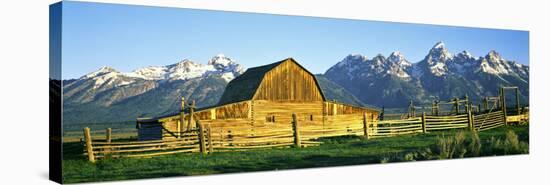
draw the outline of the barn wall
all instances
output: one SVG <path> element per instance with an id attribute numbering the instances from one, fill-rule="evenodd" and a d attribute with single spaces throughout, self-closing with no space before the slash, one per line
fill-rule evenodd
<path id="1" fill-rule="evenodd" d="M 244 101 L 242 102 L 234 103 L 216 107 L 214 107 L 194 112 L 195 117 L 199 119 L 200 120 L 223 119 L 234 119 L 247 118 L 249 117 L 250 105 L 250 101 Z M 188 114 L 184 115 L 188 116 Z M 176 119 L 179 119 L 179 115 L 178 118 Z"/>
<path id="2" fill-rule="evenodd" d="M 369 112 L 379 112 L 374 110 L 362 108 L 363 107 L 358 107 L 340 103 L 332 102 L 325 102 L 324 107 L 324 111 L 326 115 L 340 115 L 347 114 L 361 114 L 366 111 Z"/>
<path id="3" fill-rule="evenodd" d="M 338 125 L 344 125 L 348 126 L 355 125 L 363 125 L 363 113 L 366 113 L 366 117 L 368 121 L 377 120 L 379 112 L 375 110 L 358 107 L 334 102 L 325 102 L 323 109 L 325 116 L 326 114 L 326 119 L 325 126 Z"/>
<path id="4" fill-rule="evenodd" d="M 194 113 L 195 118 L 200 120 L 201 123 L 206 124 L 212 123 L 212 125 L 218 127 L 239 125 L 240 124 L 251 124 L 251 120 L 249 119 L 251 110 L 251 101 L 245 101 L 243 102 L 235 103 L 203 110 L 198 111 Z M 180 129 L 184 131 L 188 128 L 189 114 L 184 114 L 184 122 L 182 125 L 180 122 L 180 116 L 178 115 L 161 119 L 160 120 L 164 125 L 165 130 L 163 130 L 163 136 L 169 138 L 174 137 L 173 133 L 178 133 Z M 194 129 L 196 125 L 195 126 L 195 122 L 191 124 L 191 128 Z"/>
<path id="5" fill-rule="evenodd" d="M 379 111 L 330 102 L 317 101 L 311 102 L 277 101 L 259 100 L 254 100 L 227 106 L 222 109 L 230 112 L 223 115 L 236 115 L 244 117 L 246 111 L 247 118 L 227 118 L 221 119 L 216 116 L 217 119 L 211 119 L 213 111 L 219 112 L 218 108 L 209 109 L 195 113 L 198 114 L 209 113 L 204 117 L 209 119 L 200 119 L 201 123 L 211 127 L 213 137 L 222 137 L 233 134 L 245 134 L 256 135 L 270 130 L 291 129 L 292 113 L 296 113 L 300 126 L 305 129 L 309 126 L 322 126 L 327 129 L 338 128 L 345 126 L 356 128 L 363 125 L 363 113 L 366 113 L 368 121 L 378 120 Z M 170 119 L 165 119 L 164 126 L 171 131 L 178 131 L 179 116 L 175 116 Z M 164 130 L 165 139 L 170 139 L 175 138 Z M 187 128 L 187 119 L 185 119 L 184 128 Z M 239 110 L 232 113 L 231 110 Z M 334 111 L 338 114 L 333 115 Z M 273 117 L 275 119 L 270 121 Z"/>
<path id="6" fill-rule="evenodd" d="M 175 136 L 173 134 L 177 135 L 177 132 L 179 132 L 179 120 L 171 120 L 173 121 L 168 121 L 163 123 L 164 128 L 166 128 L 166 130 L 163 129 L 162 134 L 163 132 L 163 139 L 165 139 L 167 137 L 171 137 Z M 170 133 L 171 132 L 173 133 Z"/>
<path id="7" fill-rule="evenodd" d="M 298 118 L 299 122 L 303 125 L 318 123 L 322 124 L 323 120 L 323 111 L 322 109 L 323 105 L 323 101 L 301 102 L 275 101 L 259 100 L 255 100 L 252 104 L 252 113 L 254 121 L 255 126 L 283 126 L 288 127 L 291 123 L 292 117 L 292 113 L 296 113 Z M 274 122 L 267 120 L 273 118 L 273 115 L 275 119 Z"/>
<path id="8" fill-rule="evenodd" d="M 323 101 L 322 96 L 320 91 L 313 76 L 295 63 L 290 61 L 287 61 L 274 68 L 270 71 L 266 73 L 255 95 L 254 100 L 288 101 Z"/>
<path id="9" fill-rule="evenodd" d="M 356 114 L 351 114 L 331 115 L 327 115 L 326 117 L 326 121 L 325 125 L 331 125 L 335 124 L 342 125 L 349 125 L 353 124 L 358 125 L 362 125 L 363 121 L 363 115 L 362 113 L 358 113 Z M 367 110 L 366 111 L 366 116 L 368 121 L 378 120 L 378 112 Z"/>

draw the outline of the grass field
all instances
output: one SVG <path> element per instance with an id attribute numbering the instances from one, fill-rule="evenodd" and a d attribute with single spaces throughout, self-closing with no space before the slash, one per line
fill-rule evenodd
<path id="1" fill-rule="evenodd" d="M 467 131 L 450 131 L 366 140 L 362 137 L 348 136 L 319 139 L 325 143 L 317 147 L 299 148 L 262 149 L 246 151 L 224 152 L 215 153 L 205 156 L 196 153 L 192 154 L 179 154 L 162 156 L 153 158 L 100 160 L 94 164 L 88 162 L 85 157 L 81 155 L 82 149 L 77 142 L 66 142 L 63 146 L 72 150 L 64 150 L 63 177 L 65 183 L 118 180 L 161 177 L 197 175 L 242 172 L 304 168 L 395 162 L 429 160 L 455 158 L 517 154 L 528 154 L 529 132 L 529 125 L 502 127 L 482 132 L 477 135 Z"/>

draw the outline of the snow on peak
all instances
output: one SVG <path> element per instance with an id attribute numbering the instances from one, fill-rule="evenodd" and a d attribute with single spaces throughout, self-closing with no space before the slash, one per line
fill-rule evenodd
<path id="1" fill-rule="evenodd" d="M 430 69 L 431 73 L 435 75 L 436 76 L 441 76 L 445 75 L 447 71 L 446 67 L 444 63 L 436 63 L 435 65 L 430 67 Z"/>
<path id="2" fill-rule="evenodd" d="M 218 54 L 208 61 L 209 66 L 210 65 L 214 65 L 227 66 L 230 64 L 234 63 L 231 59 L 227 57 L 223 54 Z"/>
<path id="3" fill-rule="evenodd" d="M 397 62 L 403 60 L 404 60 L 404 56 L 401 52 L 397 51 L 393 51 L 395 52 L 392 52 L 388 58 L 389 61 L 393 62 Z"/>
<path id="4" fill-rule="evenodd" d="M 329 73 L 333 71 L 341 71 L 347 76 L 350 78 L 353 78 L 355 74 L 356 73 L 363 68 L 364 64 L 369 60 L 366 56 L 359 54 L 349 54 L 339 62 L 335 65 L 327 70 L 326 73 Z"/>
<path id="5" fill-rule="evenodd" d="M 386 59 L 382 54 L 378 54 L 371 60 L 373 61 L 377 64 L 380 64 L 385 62 L 386 60 Z"/>
<path id="6" fill-rule="evenodd" d="M 194 78 L 201 77 L 208 71 L 213 71 L 215 70 L 213 66 L 211 65 L 207 65 L 196 63 L 190 60 L 185 59 L 178 63 L 172 65 L 168 65 L 164 77 L 165 80 L 186 80 Z"/>
<path id="7" fill-rule="evenodd" d="M 486 55 L 487 56 L 485 57 L 491 61 L 498 61 L 503 60 L 503 59 L 499 53 L 494 50 L 492 50 Z"/>
<path id="8" fill-rule="evenodd" d="M 354 53 L 355 54 L 350 54 L 343 60 L 347 60 L 347 61 L 351 60 L 360 61 L 364 61 L 368 60 L 368 57 L 363 55 Z"/>
<path id="9" fill-rule="evenodd" d="M 96 89 L 102 87 L 100 86 L 109 85 L 113 85 L 117 86 L 121 84 L 116 84 L 115 82 L 118 77 L 123 76 L 123 74 L 115 70 L 114 68 L 106 66 L 104 66 L 102 67 L 96 71 L 87 74 L 80 78 L 80 80 L 93 80 L 94 84 L 93 89 Z"/>
<path id="10" fill-rule="evenodd" d="M 475 59 L 472 54 L 465 50 L 461 52 L 456 55 L 458 57 L 462 59 Z"/>
<path id="11" fill-rule="evenodd" d="M 428 56 L 426 57 L 429 57 L 428 63 L 432 64 L 438 62 L 444 62 L 452 58 L 452 56 L 450 52 L 446 48 L 444 43 L 440 41 L 434 45 L 430 51 Z"/>
<path id="12" fill-rule="evenodd" d="M 365 56 L 360 54 L 349 54 L 342 60 L 336 64 L 336 67 L 340 67 L 338 68 L 345 67 L 349 68 L 353 67 L 354 68 L 358 66 L 355 66 L 361 64 L 361 62 L 365 62 L 369 59 Z"/>
<path id="13" fill-rule="evenodd" d="M 387 59 L 389 62 L 394 63 L 400 66 L 405 67 L 410 67 L 412 64 L 408 61 L 406 60 L 404 55 L 400 52 L 399 51 L 395 51 L 390 54 L 390 55 Z"/>
<path id="14" fill-rule="evenodd" d="M 101 71 L 112 72 L 117 71 L 113 68 L 108 66 L 104 66 L 102 67 L 97 71 Z"/>
<path id="15" fill-rule="evenodd" d="M 501 57 L 499 53 L 493 50 L 492 50 L 484 57 L 486 58 L 482 58 L 480 69 L 481 71 L 492 74 L 507 74 L 514 73 L 511 65 Z"/>
<path id="16" fill-rule="evenodd" d="M 135 70 L 133 72 L 125 74 L 128 76 L 145 79 L 148 80 L 157 80 L 164 79 L 164 76 L 166 72 L 167 68 L 166 66 L 151 66 L 147 67 Z"/>
<path id="17" fill-rule="evenodd" d="M 96 71 L 89 73 L 82 77 L 83 78 L 93 78 L 99 76 L 100 76 L 111 73 L 119 73 L 114 68 L 106 66 L 104 66 L 102 67 Z"/>
<path id="18" fill-rule="evenodd" d="M 126 76 L 148 80 L 185 80 L 213 75 L 217 75 L 227 81 L 229 81 L 233 79 L 244 72 L 244 67 L 222 54 L 218 54 L 209 60 L 207 64 L 200 64 L 188 59 L 181 60 L 180 62 L 174 64 L 163 66 L 151 66 L 135 70 L 133 72 L 125 74 Z"/>
<path id="19" fill-rule="evenodd" d="M 214 66 L 215 69 L 220 70 L 226 72 L 230 72 L 242 74 L 244 72 L 244 68 L 233 60 L 231 58 L 227 57 L 223 54 L 218 54 L 208 61 L 208 65 L 210 65 Z M 225 75 L 228 76 L 230 75 Z"/>
<path id="20" fill-rule="evenodd" d="M 441 48 L 445 48 L 445 44 L 441 41 L 437 42 L 432 48 L 433 49 Z"/>

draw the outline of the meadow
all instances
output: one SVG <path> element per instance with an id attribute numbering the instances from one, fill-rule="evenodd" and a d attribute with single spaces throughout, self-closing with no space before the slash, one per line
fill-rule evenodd
<path id="1" fill-rule="evenodd" d="M 417 161 L 488 156 L 496 156 L 529 153 L 529 124 L 518 126 L 505 126 L 481 132 L 472 132 L 464 129 L 384 138 L 368 139 L 358 136 L 343 136 L 318 139 L 324 143 L 319 146 L 303 148 L 287 148 L 259 149 L 243 151 L 216 152 L 206 155 L 195 153 L 167 155 L 149 158 L 128 158 L 99 160 L 95 163 L 89 163 L 82 154 L 83 149 L 80 142 L 65 142 L 63 154 L 63 183 L 89 182 L 164 177 L 260 171 L 323 167 L 347 165 L 374 164 L 393 162 Z"/>

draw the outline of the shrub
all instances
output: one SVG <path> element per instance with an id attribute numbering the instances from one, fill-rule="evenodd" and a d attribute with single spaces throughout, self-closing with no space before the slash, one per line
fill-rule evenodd
<path id="1" fill-rule="evenodd" d="M 512 130 L 508 130 L 505 135 L 505 137 L 503 140 L 492 137 L 491 138 L 487 143 L 489 147 L 487 147 L 484 151 L 482 155 L 496 155 L 517 154 L 524 154 L 528 153 L 529 147 L 528 148 L 528 143 L 520 141 L 519 140 L 518 135 Z"/>
<path id="2" fill-rule="evenodd" d="M 466 140 L 466 134 L 462 131 L 460 131 L 458 132 L 452 136 L 446 137 L 445 137 L 444 133 L 442 136 L 438 136 L 437 140 L 437 144 L 435 148 L 436 153 L 438 154 L 438 159 L 442 159 L 463 158 L 467 151 L 466 146 L 467 141 Z"/>
<path id="3" fill-rule="evenodd" d="M 524 142 L 519 141 L 518 138 L 517 134 L 515 134 L 515 132 L 511 130 L 509 130 L 506 134 L 506 138 L 504 142 L 504 148 L 505 154 L 519 154 L 528 153 L 528 144 Z"/>
<path id="4" fill-rule="evenodd" d="M 468 147 L 469 151 L 469 155 L 472 156 L 480 156 L 482 147 L 481 141 L 477 132 L 472 132 L 471 137 L 470 136 L 471 141 Z"/>
<path id="5" fill-rule="evenodd" d="M 450 134 L 443 133 L 437 136 L 434 144 L 427 148 L 412 151 L 388 154 L 383 156 L 380 161 L 382 163 L 397 161 L 415 161 L 420 160 L 447 159 L 482 156 L 514 154 L 523 154 L 528 153 L 529 147 L 527 142 L 520 141 L 517 134 L 512 130 L 508 130 L 502 139 L 495 138 L 494 136 L 487 140 L 481 140 L 479 134 L 476 132 L 464 131 L 460 131 Z"/>

